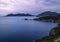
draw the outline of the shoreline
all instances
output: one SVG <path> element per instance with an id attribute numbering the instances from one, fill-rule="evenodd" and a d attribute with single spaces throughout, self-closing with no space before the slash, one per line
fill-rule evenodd
<path id="1" fill-rule="evenodd" d="M 58 25 L 52 29 L 50 31 L 48 36 L 43 37 L 40 39 L 35 40 L 35 42 L 58 42 L 59 41 L 60 42 L 60 24 L 58 22 Z"/>

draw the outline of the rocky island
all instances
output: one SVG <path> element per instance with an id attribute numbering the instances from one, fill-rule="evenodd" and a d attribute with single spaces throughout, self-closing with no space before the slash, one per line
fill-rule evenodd
<path id="1" fill-rule="evenodd" d="M 41 21 L 53 22 L 58 22 L 56 21 L 60 19 L 60 13 L 48 11 L 42 13 L 36 16 L 38 17 L 33 20 L 41 20 L 39 21 L 43 20 Z"/>

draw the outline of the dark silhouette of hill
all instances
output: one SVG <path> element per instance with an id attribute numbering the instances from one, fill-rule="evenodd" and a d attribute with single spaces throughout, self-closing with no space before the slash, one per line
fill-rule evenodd
<path id="1" fill-rule="evenodd" d="M 17 14 L 9 14 L 5 16 L 35 16 L 30 14 L 19 13 Z"/>
<path id="2" fill-rule="evenodd" d="M 60 19 L 60 13 L 48 11 L 42 13 L 38 15 L 37 14 L 37 18 L 33 20 L 39 20 L 48 21 L 52 22 L 50 21 L 55 22 Z"/>
<path id="3" fill-rule="evenodd" d="M 60 14 L 60 13 L 48 11 L 44 12 L 36 16 L 55 16 Z"/>

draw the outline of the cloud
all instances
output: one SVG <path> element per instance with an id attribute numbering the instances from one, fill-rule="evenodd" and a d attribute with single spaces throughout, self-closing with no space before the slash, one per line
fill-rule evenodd
<path id="1" fill-rule="evenodd" d="M 37 14 L 41 12 L 49 10 L 52 11 L 60 12 L 60 0 L 0 0 L 0 10 L 3 10 L 1 11 L 0 12 L 1 13 L 17 13 L 19 12 L 22 13 L 20 12 L 24 13 L 28 13 Z"/>

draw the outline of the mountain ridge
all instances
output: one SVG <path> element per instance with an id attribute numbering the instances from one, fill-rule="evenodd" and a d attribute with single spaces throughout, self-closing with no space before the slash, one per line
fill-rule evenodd
<path id="1" fill-rule="evenodd" d="M 35 15 L 27 14 L 22 13 L 12 14 L 12 13 L 5 16 L 33 16 Z"/>

